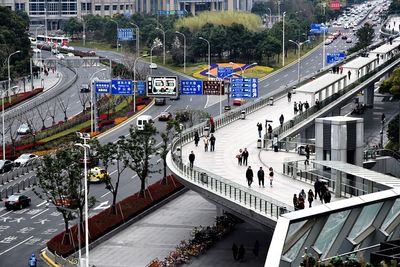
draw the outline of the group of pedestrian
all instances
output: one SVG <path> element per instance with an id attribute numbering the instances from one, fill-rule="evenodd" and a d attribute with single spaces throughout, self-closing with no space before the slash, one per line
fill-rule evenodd
<path id="1" fill-rule="evenodd" d="M 239 148 L 239 152 L 236 156 L 236 157 L 238 161 L 238 165 L 240 166 L 245 165 L 243 166 L 247 166 L 248 162 L 249 153 L 247 149 L 248 148 L 244 148 L 244 150 L 240 149 Z"/>
<path id="2" fill-rule="evenodd" d="M 307 113 L 307 111 L 310 107 L 309 103 L 307 102 L 309 101 L 305 101 L 303 104 L 300 100 L 297 104 L 296 100 L 294 103 L 294 114 L 297 115 L 297 113 L 302 114 L 303 112 L 303 108 Z"/>
<path id="3" fill-rule="evenodd" d="M 310 188 L 307 194 L 307 196 L 303 188 L 299 194 L 298 198 L 296 194 L 294 194 L 293 199 L 293 203 L 295 210 L 305 209 L 305 200 L 307 199 L 309 203 L 309 207 L 311 208 L 312 207 L 312 203 L 314 200 L 314 194 L 312 190 Z"/>
<path id="4" fill-rule="evenodd" d="M 210 152 L 214 152 L 215 150 L 215 145 L 216 139 L 214 135 L 212 133 L 210 138 L 209 138 L 206 136 L 205 135 L 203 140 L 204 146 L 204 151 L 207 152 L 208 152 L 209 146 L 210 143 Z M 196 144 L 196 141 L 195 142 Z M 197 144 L 196 145 L 197 147 Z"/>
<path id="5" fill-rule="evenodd" d="M 237 243 L 233 243 L 232 248 L 233 257 L 235 261 L 238 261 L 243 262 L 244 260 L 246 251 L 243 244 L 241 244 L 239 248 L 236 244 Z M 258 257 L 260 245 L 258 240 L 256 240 L 254 244 L 253 252 L 254 256 Z"/>
<path id="6" fill-rule="evenodd" d="M 257 175 L 259 186 L 265 188 L 264 184 L 265 174 L 265 173 L 262 167 L 261 166 L 257 173 Z M 249 187 L 251 187 L 252 182 L 253 184 L 253 179 L 254 175 L 253 171 L 251 168 L 251 166 L 249 166 L 246 171 L 246 179 Z M 269 168 L 269 173 L 270 187 L 272 187 L 274 176 L 274 172 L 272 167 Z"/>
<path id="7" fill-rule="evenodd" d="M 343 68 L 342 66 L 338 67 L 340 66 L 336 66 L 332 68 L 332 73 L 335 74 L 342 74 L 343 72 Z"/>
<path id="8" fill-rule="evenodd" d="M 316 200 L 318 196 L 322 204 L 323 203 L 330 203 L 331 199 L 331 194 L 327 187 L 325 183 L 321 181 L 317 178 L 314 184 L 314 188 L 315 194 L 314 196 Z"/>

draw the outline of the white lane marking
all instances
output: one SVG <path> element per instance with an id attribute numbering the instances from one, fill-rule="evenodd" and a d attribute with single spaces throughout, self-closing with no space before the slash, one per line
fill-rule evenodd
<path id="1" fill-rule="evenodd" d="M 133 179 L 138 176 L 136 175 L 138 174 L 135 174 L 135 175 L 130 178 Z"/>
<path id="2" fill-rule="evenodd" d="M 115 170 L 109 174 L 110 176 L 117 172 L 117 170 Z"/>
<path id="3" fill-rule="evenodd" d="M 39 207 L 47 203 L 49 201 L 43 201 L 43 202 L 35 206 L 38 207 Z"/>
<path id="4" fill-rule="evenodd" d="M 155 148 L 156 148 L 162 144 L 164 142 L 161 142 L 157 144 L 156 143 Z"/>
<path id="5" fill-rule="evenodd" d="M 110 191 L 106 192 L 108 193 L 103 194 L 100 198 L 102 198 L 106 196 L 112 192 Z"/>
<path id="6" fill-rule="evenodd" d="M 8 211 L 10 212 L 6 212 L 6 213 L 1 215 L 0 217 L 2 217 L 12 212 L 13 211 Z"/>
<path id="7" fill-rule="evenodd" d="M 205 104 L 204 109 L 207 108 L 209 100 L 209 96 L 207 95 L 206 99 L 206 103 Z"/>
<path id="8" fill-rule="evenodd" d="M 48 208 L 39 213 L 31 217 L 30 219 L 32 219 L 40 215 L 49 210 Z"/>
<path id="9" fill-rule="evenodd" d="M 8 249 L 0 253 L 0 256 L 6 253 L 20 245 L 33 238 L 35 236 L 30 236 L 30 237 L 13 246 L 14 247 L 11 247 Z"/>
<path id="10" fill-rule="evenodd" d="M 190 97 L 190 102 L 192 102 L 192 97 Z"/>
<path id="11" fill-rule="evenodd" d="M 284 76 L 286 78 L 288 76 L 287 72 Z"/>
<path id="12" fill-rule="evenodd" d="M 278 82 L 280 79 L 279 78 L 274 81 L 274 82 Z"/>
<path id="13" fill-rule="evenodd" d="M 76 104 L 80 104 L 81 102 L 82 101 L 77 101 Z"/>
<path id="14" fill-rule="evenodd" d="M 158 163 L 163 159 L 159 158 L 161 159 L 157 160 L 156 164 L 157 163 Z"/>
<path id="15" fill-rule="evenodd" d="M 168 105 L 164 111 L 166 112 L 171 106 L 170 104 L 169 107 Z"/>

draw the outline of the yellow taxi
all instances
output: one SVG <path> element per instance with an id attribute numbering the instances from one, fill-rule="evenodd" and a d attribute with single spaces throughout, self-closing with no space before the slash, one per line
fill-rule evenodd
<path id="1" fill-rule="evenodd" d="M 90 183 L 100 183 L 104 181 L 109 174 L 104 168 L 100 167 L 93 167 L 95 168 L 91 168 L 88 173 L 88 178 Z"/>

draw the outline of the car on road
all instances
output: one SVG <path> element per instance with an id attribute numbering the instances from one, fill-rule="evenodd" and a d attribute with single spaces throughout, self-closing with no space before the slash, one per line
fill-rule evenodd
<path id="1" fill-rule="evenodd" d="M 14 166 L 17 167 L 22 166 L 26 166 L 32 162 L 39 157 L 33 154 L 22 154 L 15 160 L 14 161 Z"/>
<path id="2" fill-rule="evenodd" d="M 17 130 L 17 134 L 21 135 L 25 135 L 31 133 L 31 129 L 27 123 L 22 123 Z"/>
<path id="3" fill-rule="evenodd" d="M 86 93 L 90 92 L 90 88 L 89 84 L 82 84 L 81 87 L 80 92 L 82 93 Z"/>
<path id="4" fill-rule="evenodd" d="M 164 111 L 160 113 L 159 118 L 158 116 L 159 121 L 170 121 L 168 120 L 172 119 L 172 115 L 171 113 L 167 111 Z"/>
<path id="5" fill-rule="evenodd" d="M 348 36 L 347 38 L 347 35 L 343 34 L 341 38 L 343 40 L 347 40 Z"/>
<path id="6" fill-rule="evenodd" d="M 150 69 L 157 69 L 157 67 L 158 67 L 156 63 L 151 63 L 149 66 Z"/>
<path id="7" fill-rule="evenodd" d="M 57 54 L 56 57 L 57 59 L 61 60 L 65 58 L 63 54 Z"/>
<path id="8" fill-rule="evenodd" d="M 90 183 L 100 183 L 104 181 L 109 175 L 109 174 L 104 168 L 100 167 L 95 167 L 91 169 L 90 169 L 88 174 L 89 178 L 88 178 Z"/>
<path id="9" fill-rule="evenodd" d="M 346 43 L 352 43 L 352 39 L 350 38 L 349 37 L 346 41 Z"/>
<path id="10" fill-rule="evenodd" d="M 326 39 L 324 44 L 327 45 L 331 44 L 333 41 L 333 40 L 329 38 L 327 39 Z"/>
<path id="11" fill-rule="evenodd" d="M 153 123 L 153 119 L 151 115 L 142 115 L 138 117 L 136 121 L 136 126 L 138 129 L 139 130 L 144 130 L 145 124 L 147 123 L 151 124 Z"/>
<path id="12" fill-rule="evenodd" d="M 28 197 L 22 194 L 14 194 L 7 198 L 7 199 L 5 202 L 5 206 L 7 210 L 11 210 L 22 209 L 26 207 L 29 207 L 31 203 L 31 199 Z"/>
<path id="13" fill-rule="evenodd" d="M 67 53 L 67 56 L 69 57 L 73 57 L 76 56 L 72 53 Z"/>
<path id="14" fill-rule="evenodd" d="M 234 101 L 232 102 L 234 106 L 242 106 L 240 105 L 244 104 L 244 100 L 240 98 L 236 98 L 232 100 Z"/>
<path id="15" fill-rule="evenodd" d="M 160 106 L 162 106 L 166 104 L 166 99 L 164 98 L 155 98 L 155 103 L 153 104 Z"/>
<path id="16" fill-rule="evenodd" d="M 12 170 L 14 164 L 13 163 L 11 160 L 0 160 L 0 172 L 3 173 L 7 172 Z"/>

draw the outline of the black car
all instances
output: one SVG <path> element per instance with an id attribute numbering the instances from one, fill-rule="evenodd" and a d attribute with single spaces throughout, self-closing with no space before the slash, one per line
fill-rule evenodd
<path id="1" fill-rule="evenodd" d="M 0 160 L 0 172 L 3 173 L 7 172 L 11 170 L 12 170 L 13 166 L 13 162 L 9 160 Z"/>
<path id="2" fill-rule="evenodd" d="M 20 194 L 13 194 L 15 195 L 11 195 L 5 202 L 5 206 L 7 210 L 11 210 L 22 209 L 22 208 L 30 206 L 31 202 L 31 199 L 28 197 L 24 195 Z"/>
<path id="3" fill-rule="evenodd" d="M 90 88 L 88 84 L 82 84 L 81 86 L 81 90 L 80 88 L 81 93 L 86 93 L 90 92 Z"/>
<path id="4" fill-rule="evenodd" d="M 157 105 L 162 106 L 166 104 L 166 99 L 164 98 L 155 98 L 155 105 Z"/>

